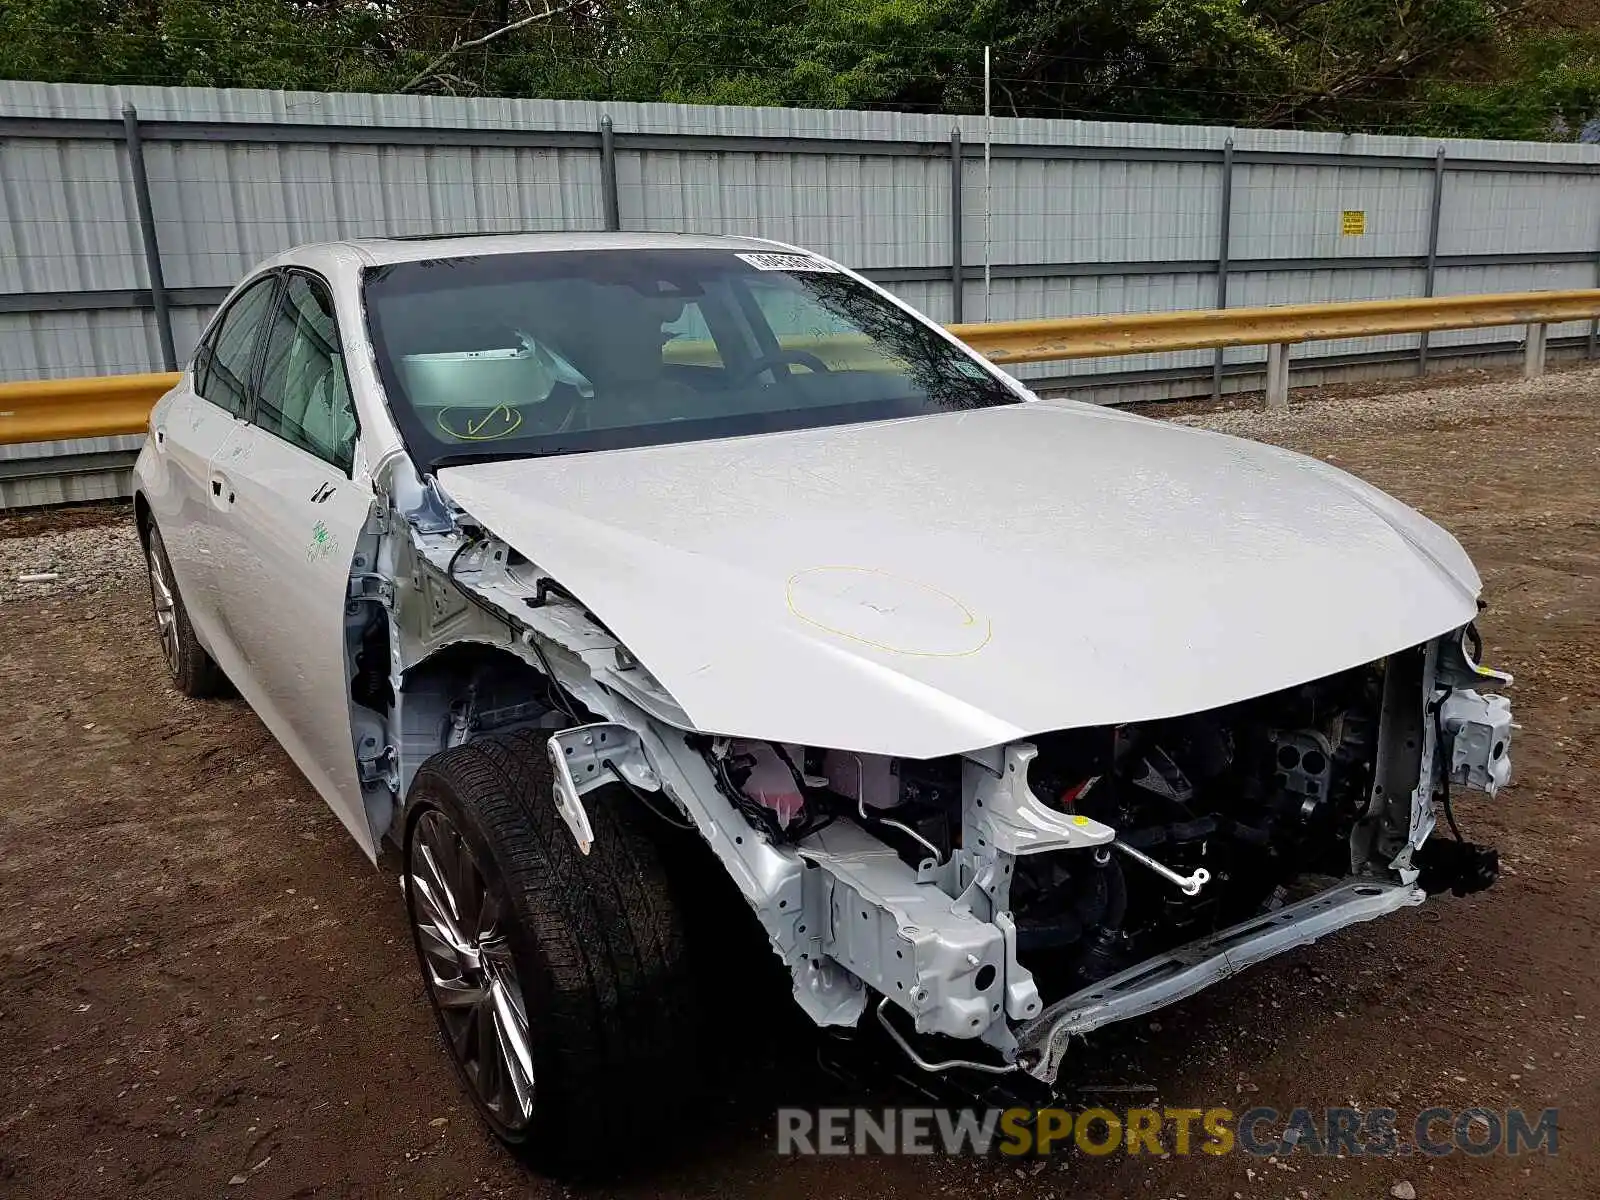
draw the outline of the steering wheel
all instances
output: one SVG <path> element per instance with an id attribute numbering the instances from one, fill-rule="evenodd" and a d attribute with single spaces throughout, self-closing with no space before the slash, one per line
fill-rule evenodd
<path id="1" fill-rule="evenodd" d="M 763 371 L 784 363 L 794 363 L 805 366 L 815 373 L 829 373 L 829 368 L 816 354 L 802 350 L 781 350 L 759 357 L 733 376 L 730 382 L 735 385 L 743 384 Z"/>

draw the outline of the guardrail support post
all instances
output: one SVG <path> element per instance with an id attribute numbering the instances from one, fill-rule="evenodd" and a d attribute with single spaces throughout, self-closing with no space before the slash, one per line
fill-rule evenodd
<path id="1" fill-rule="evenodd" d="M 1526 346 L 1523 373 L 1524 378 L 1532 379 L 1542 376 L 1545 371 L 1545 357 L 1547 328 L 1546 324 L 1529 324 L 1527 328 Z"/>
<path id="2" fill-rule="evenodd" d="M 1597 355 L 1597 348 L 1600 348 L 1600 317 L 1591 319 L 1588 332 L 1586 350 L 1586 357 L 1592 361 Z M 1597 249 L 1595 259 L 1595 286 L 1600 289 L 1600 249 Z"/>
<path id="3" fill-rule="evenodd" d="M 1289 359 L 1290 345 L 1286 343 L 1275 343 L 1268 346 L 1265 395 L 1268 411 L 1285 409 L 1288 405 L 1289 383 Z"/>
<path id="4" fill-rule="evenodd" d="M 962 214 L 962 175 L 963 171 L 962 142 L 959 127 L 954 127 L 951 132 L 950 143 L 951 171 L 951 212 L 950 221 L 951 255 L 952 323 L 963 322 L 964 304 L 964 281 Z"/>
<path id="5" fill-rule="evenodd" d="M 613 120 L 609 115 L 603 115 L 600 121 L 602 199 L 604 211 L 604 230 L 609 231 L 620 231 L 620 211 L 616 165 Z"/>
<path id="6" fill-rule="evenodd" d="M 1225 310 L 1228 305 L 1228 280 L 1230 265 L 1231 222 L 1234 140 L 1230 137 L 1224 143 L 1220 197 L 1219 247 L 1217 262 L 1216 308 Z M 1225 349 L 1219 347 L 1214 351 L 1212 374 L 1212 401 L 1220 400 L 1221 394 Z"/>
<path id="7" fill-rule="evenodd" d="M 164 368 L 169 372 L 177 370 L 177 360 L 153 213 L 152 204 L 135 105 L 129 104 L 122 109 L 125 139 L 139 220 L 149 285 Z"/>

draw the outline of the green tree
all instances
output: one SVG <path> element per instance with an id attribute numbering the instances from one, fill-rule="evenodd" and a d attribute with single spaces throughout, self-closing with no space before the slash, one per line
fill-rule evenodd
<path id="1" fill-rule="evenodd" d="M 0 76 L 31 79 L 366 91 L 413 90 L 473 94 L 971 112 L 981 110 L 983 48 L 993 47 L 994 109 L 1005 115 L 1098 117 L 1532 137 L 1572 136 L 1600 112 L 1600 30 L 1555 30 L 1534 11 L 1498 0 L 916 0 L 400 0 L 0 0 Z"/>

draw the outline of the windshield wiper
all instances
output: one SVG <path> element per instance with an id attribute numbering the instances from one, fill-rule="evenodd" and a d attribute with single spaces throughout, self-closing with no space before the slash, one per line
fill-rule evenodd
<path id="1" fill-rule="evenodd" d="M 534 450 L 493 452 L 488 450 L 455 452 L 435 456 L 429 462 L 429 471 L 435 471 L 441 468 L 510 460 L 559 456 L 574 452 L 567 449 L 552 449 L 548 450 Z"/>

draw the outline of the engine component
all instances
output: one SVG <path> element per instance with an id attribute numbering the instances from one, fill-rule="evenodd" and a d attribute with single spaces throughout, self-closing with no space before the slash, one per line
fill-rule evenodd
<path id="1" fill-rule="evenodd" d="M 745 797 L 773 813 L 780 829 L 786 829 L 804 812 L 805 800 L 792 764 L 801 752 L 799 747 L 790 748 L 788 762 L 770 743 L 748 740 L 733 740 L 729 750 L 728 759 L 730 774 Z"/>
<path id="2" fill-rule="evenodd" d="M 1098 849 L 1091 857 L 1030 856 L 1018 861 L 1012 897 L 1020 912 L 1016 919 L 1018 949 L 1024 951 L 1065 949 L 1079 944 L 1086 936 L 1099 931 L 1119 933 L 1126 915 L 1126 888 L 1119 865 Z"/>
<path id="3" fill-rule="evenodd" d="M 1451 782 L 1493 794 L 1509 781 L 1511 767 L 1509 754 L 1512 726 L 1510 702 L 1506 697 L 1496 694 L 1483 695 L 1471 689 L 1448 691 L 1440 704 L 1439 719 L 1443 733 L 1449 740 L 1449 777 Z"/>
<path id="4" fill-rule="evenodd" d="M 1498 853 L 1495 848 L 1452 839 L 1432 838 L 1416 851 L 1412 861 L 1419 869 L 1418 883 L 1430 896 L 1448 890 L 1460 897 L 1487 889 L 1497 881 L 1499 869 Z"/>
<path id="5" fill-rule="evenodd" d="M 1325 735 L 1315 730 L 1276 731 L 1271 735 L 1275 750 L 1275 761 L 1278 769 L 1277 782 L 1288 791 L 1307 798 L 1304 808 L 1308 811 L 1327 797 L 1332 767 L 1333 749 Z"/>
<path id="6" fill-rule="evenodd" d="M 1148 869 L 1177 886 L 1186 896 L 1195 896 L 1211 879 L 1210 871 L 1203 867 L 1197 868 L 1188 876 L 1183 875 L 1160 863 L 1124 842 L 1112 841 L 1111 846 Z"/>
<path id="7" fill-rule="evenodd" d="M 1165 750 L 1158 746 L 1152 746 L 1126 773 L 1130 784 L 1176 804 L 1186 804 L 1194 797 L 1194 787 Z"/>
<path id="8" fill-rule="evenodd" d="M 1352 871 L 1351 836 L 1371 796 L 1383 671 L 1374 665 L 1217 710 L 1160 721 L 1066 731 L 1040 739 L 1033 777 L 1056 809 L 1116 830 L 1106 849 L 1088 856 L 1017 865 L 1012 902 L 1024 964 L 1049 986 L 1084 986 L 1127 965 L 1259 914 L 1287 889 L 1308 878 L 1342 878 Z M 1119 872 L 1115 905 L 1091 864 L 1098 856 Z"/>
<path id="9" fill-rule="evenodd" d="M 837 795 L 875 809 L 891 808 L 900 803 L 900 782 L 894 759 L 879 755 L 864 755 L 846 751 L 828 750 L 824 755 L 822 773 L 827 779 L 828 787 Z"/>

